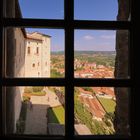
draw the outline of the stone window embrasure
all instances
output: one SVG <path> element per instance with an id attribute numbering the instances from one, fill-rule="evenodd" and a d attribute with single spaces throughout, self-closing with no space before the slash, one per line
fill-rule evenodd
<path id="1" fill-rule="evenodd" d="M 64 81 L 62 78 L 62 83 L 56 81 L 61 79 L 52 80 L 51 86 L 52 84 L 56 85 L 60 85 L 64 84 L 65 85 L 66 85 L 65 81 L 66 80 L 67 81 L 66 92 L 66 109 L 69 111 L 66 111 L 67 120 L 66 131 L 66 137 L 71 139 L 73 138 L 72 133 L 73 135 L 73 123 L 74 123 L 72 119 L 74 115 L 73 95 L 72 93 L 74 92 L 73 87 L 75 86 L 74 84 L 78 85 L 83 84 L 83 82 L 90 86 L 92 80 L 85 80 L 81 79 L 75 80 L 73 77 L 73 48 L 71 49 L 73 45 L 74 32 L 73 25 L 77 27 L 78 28 L 95 28 L 93 29 L 106 28 L 111 29 L 117 27 L 115 28 L 120 28 L 122 27 L 126 29 L 123 25 L 124 24 L 119 23 L 115 24 L 115 22 L 111 25 L 109 22 L 107 25 L 107 22 L 103 22 L 104 24 L 100 21 L 94 23 L 86 21 L 84 22 L 78 21 L 73 24 L 75 22 L 70 22 L 71 20 L 73 21 L 73 0 L 69 0 L 65 2 L 65 10 L 66 14 L 65 19 L 65 24 L 64 24 L 59 21 L 54 21 L 53 27 L 56 26 L 56 28 L 61 27 L 65 28 L 66 30 L 66 37 L 67 35 L 66 42 L 66 54 L 65 52 L 66 58 L 66 76 L 65 80 Z M 116 101 L 117 99 L 116 115 L 115 126 L 116 132 L 123 134 L 128 135 L 129 124 L 128 115 L 128 109 L 125 104 L 126 100 L 130 100 L 128 98 L 128 94 L 124 95 L 123 93 L 124 92 L 120 90 L 116 91 L 117 96 Z M 118 0 L 119 5 L 119 9 L 118 20 L 124 20 L 124 21 L 129 18 L 130 11 L 129 10 L 129 0 Z M 8 107 L 12 104 L 7 103 L 11 103 L 11 99 L 13 102 L 13 94 L 10 94 L 11 91 L 7 89 L 7 93 L 11 96 L 7 96 L 7 102 L 6 109 L 7 119 L 6 117 L 7 123 L 7 131 L 12 132 L 12 130 L 11 126 L 12 120 L 10 115 L 11 111 Z M 121 86 L 126 85 L 120 80 L 114 79 L 113 81 L 109 80 L 108 81 L 100 80 L 93 79 L 94 86 L 98 86 L 98 84 L 102 86 L 105 84 L 105 85 L 109 85 L 109 84 L 113 85 L 113 83 L 121 82 L 122 83 L 117 84 Z M 123 59 L 117 59 L 116 64 L 116 68 L 120 69 L 120 73 L 124 73 L 125 76 L 124 68 L 123 67 L 125 66 L 119 64 L 121 63 L 122 64 L 123 63 Z M 119 56 L 123 53 L 124 53 L 124 57 L 126 56 L 125 52 L 119 52 L 119 48 L 117 47 L 121 47 L 121 43 L 119 43 L 119 44 L 116 48 L 117 54 L 117 58 L 121 58 Z M 16 79 L 16 81 L 13 77 L 13 79 L 15 86 L 18 82 L 22 84 L 23 84 L 24 80 L 25 79 Z M 12 66 L 10 61 L 6 62 L 9 62 L 9 67 L 8 72 L 12 74 L 13 70 L 11 70 Z M 39 79 L 31 79 L 29 83 L 31 82 L 38 83 Z M 8 7 L 13 6 L 11 0 L 7 0 L 8 2 Z M 2 84 L 1 90 L 3 86 L 6 86 L 11 82 L 7 81 L 7 85 L 5 81 Z M 9 12 L 9 15 L 13 18 L 11 14 L 12 12 L 8 9 L 7 15 Z M 28 52 L 26 53 L 30 54 L 31 52 L 30 47 L 28 47 Z M 46 85 L 50 82 L 48 80 L 44 81 Z M 42 25 L 46 25 L 46 24 L 45 20 L 44 23 L 42 20 Z M 23 22 L 27 27 L 28 23 L 28 22 Z M 7 55 L 9 61 L 9 57 L 12 61 L 12 57 Z M 116 73 L 115 75 L 118 76 L 118 72 L 116 69 Z M 32 67 L 35 67 L 35 64 L 33 62 Z M 118 38 L 117 42 L 122 42 Z M 29 21 L 30 25 L 32 24 L 33 25 L 31 21 Z M 129 79 L 125 82 L 129 83 Z M 127 114 L 123 114 L 126 110 Z M 12 52 L 8 51 L 9 55 Z M 125 102 L 121 102 L 124 100 L 125 98 Z M 69 66 L 72 70 L 70 71 Z M 42 85 L 44 84 L 41 80 Z M 33 22 L 37 24 L 38 22 Z M 68 26 L 63 26 L 65 25 L 70 25 Z M 126 21 L 126 25 L 128 25 L 127 23 Z M 5 27 L 3 24 L 3 28 Z M 57 25 L 61 25 L 60 27 Z M 117 32 L 118 36 L 119 32 Z M 4 81 L 8 80 L 4 79 Z M 19 23 L 22 25 L 24 24 Z M 50 26 L 50 24 L 47 25 Z M 10 21 L 9 24 L 10 26 Z M 74 81 L 76 82 L 71 82 Z"/>

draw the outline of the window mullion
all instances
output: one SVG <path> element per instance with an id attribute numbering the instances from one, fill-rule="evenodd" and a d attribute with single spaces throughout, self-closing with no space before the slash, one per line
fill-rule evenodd
<path id="1" fill-rule="evenodd" d="M 73 83 L 74 79 L 74 30 L 72 25 L 74 17 L 74 13 L 73 15 L 74 9 L 74 0 L 65 0 L 65 34 L 65 68 L 66 88 L 65 86 L 65 89 L 66 93 L 65 98 L 66 101 L 65 106 L 65 113 L 66 111 L 65 118 L 66 118 L 65 123 L 66 121 L 65 128 L 65 134 L 67 139 L 73 139 L 74 131 L 74 81 Z"/>

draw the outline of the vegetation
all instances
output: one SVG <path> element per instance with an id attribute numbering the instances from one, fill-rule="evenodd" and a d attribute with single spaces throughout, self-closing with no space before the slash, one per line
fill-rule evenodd
<path id="1" fill-rule="evenodd" d="M 112 122 L 114 120 L 115 114 L 110 112 L 108 113 L 106 113 L 104 117 L 107 119 L 110 119 Z"/>
<path id="2" fill-rule="evenodd" d="M 115 110 L 115 108 L 116 104 L 114 100 L 110 99 L 103 98 L 101 97 L 97 97 L 105 109 L 107 113 L 108 112 L 109 114 L 109 112 L 113 113 Z"/>
<path id="3" fill-rule="evenodd" d="M 41 92 L 42 91 L 44 87 L 40 86 L 34 86 L 32 88 L 34 93 L 35 92 Z"/>
<path id="4" fill-rule="evenodd" d="M 64 124 L 65 122 L 65 120 L 64 113 L 65 115 L 64 108 L 63 106 L 59 106 L 57 107 L 49 108 L 48 111 L 48 115 L 49 123 L 55 123 Z"/>
<path id="5" fill-rule="evenodd" d="M 93 91 L 91 87 L 81 87 L 85 90 L 90 92 L 94 92 Z"/>
<path id="6" fill-rule="evenodd" d="M 40 91 L 38 92 L 34 92 L 30 93 L 31 95 L 38 96 L 45 96 L 46 94 L 46 92 L 44 91 Z"/>
<path id="7" fill-rule="evenodd" d="M 33 92 L 33 91 L 32 87 L 25 87 L 24 89 L 24 93 L 29 93 Z"/>
<path id="8" fill-rule="evenodd" d="M 81 122 L 79 123 L 85 124 L 90 130 L 92 134 L 113 134 L 114 132 L 113 128 L 112 127 L 112 122 L 111 115 L 110 113 L 105 115 L 104 120 L 102 121 L 98 121 L 95 119 L 93 119 L 93 115 L 90 113 L 86 107 L 86 106 L 83 105 L 78 98 L 79 91 L 78 88 L 75 88 L 74 91 L 75 91 L 74 98 L 74 107 L 75 111 L 74 109 L 75 118 L 79 121 Z"/>
<path id="9" fill-rule="evenodd" d="M 28 101 L 30 98 L 29 95 L 39 96 L 45 96 L 46 94 L 46 92 L 42 90 L 45 88 L 42 86 L 35 86 L 31 87 L 28 87 L 27 89 L 27 86 L 24 90 L 24 93 L 30 94 L 28 95 L 29 96 L 23 95 L 23 100 L 27 101 L 26 100 Z"/>
<path id="10" fill-rule="evenodd" d="M 64 74 L 62 74 L 56 71 L 58 70 L 54 69 L 51 69 L 51 77 L 53 78 L 57 78 L 64 77 Z"/>
<path id="11" fill-rule="evenodd" d="M 65 92 L 65 88 L 64 87 L 60 87 L 60 91 L 64 96 Z"/>
<path id="12" fill-rule="evenodd" d="M 106 113 L 103 119 L 103 120 L 109 128 L 110 126 L 111 128 L 112 124 L 113 120 L 114 122 L 114 117 L 115 117 L 114 113 L 113 113 L 109 112 L 111 113 Z"/>
<path id="13" fill-rule="evenodd" d="M 77 99 L 77 102 L 75 102 L 75 117 L 79 119 L 80 120 L 82 124 L 84 124 L 90 129 L 91 133 L 96 134 L 108 134 L 110 133 L 106 128 L 106 124 L 105 126 L 104 122 L 100 121 L 98 121 L 94 119 L 93 118 L 92 114 L 86 109 L 87 108 L 83 106 L 82 103 L 80 103 Z"/>
<path id="14" fill-rule="evenodd" d="M 101 65 L 114 67 L 115 63 L 115 55 L 108 54 L 104 54 L 100 53 L 102 54 L 98 54 L 94 55 L 96 54 L 91 54 L 87 55 L 87 54 L 83 56 L 83 54 L 75 55 L 75 59 L 81 60 L 83 62 L 96 63 L 97 65 Z"/>
<path id="15" fill-rule="evenodd" d="M 75 57 L 73 58 L 80 60 L 82 64 L 83 63 L 87 62 L 92 63 L 96 63 L 98 65 L 102 65 L 112 68 L 110 67 L 114 67 L 115 63 L 115 51 L 75 51 Z M 61 73 L 57 70 L 62 69 L 64 69 L 64 53 L 63 51 L 61 52 L 53 52 L 51 56 L 51 77 L 53 78 L 57 78 L 64 77 L 64 73 Z M 82 67 L 78 67 L 74 69 L 76 71 L 81 70 L 84 68 Z"/>
<path id="16" fill-rule="evenodd" d="M 76 103 L 78 99 L 78 94 L 79 96 L 80 92 L 76 86 L 74 89 L 74 103 Z"/>
<path id="17" fill-rule="evenodd" d="M 23 95 L 23 102 L 26 102 L 30 101 L 30 97 L 28 96 Z"/>
<path id="18" fill-rule="evenodd" d="M 115 51 L 75 51 L 75 56 L 84 54 L 91 55 L 102 55 L 100 54 L 105 55 L 115 55 Z"/>
<path id="19" fill-rule="evenodd" d="M 65 92 L 65 88 L 63 87 L 59 87 L 59 90 L 57 87 L 53 87 L 53 91 L 57 94 L 63 94 L 64 96 Z"/>

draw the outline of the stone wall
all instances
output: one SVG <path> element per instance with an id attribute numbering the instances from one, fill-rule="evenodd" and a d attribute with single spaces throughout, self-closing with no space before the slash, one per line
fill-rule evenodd
<path id="1" fill-rule="evenodd" d="M 116 102 L 115 117 L 114 123 L 115 129 L 117 134 L 120 134 L 129 135 L 130 131 L 130 127 L 129 118 L 130 117 L 129 113 L 129 90 L 126 88 L 115 88 L 116 100 L 117 104 Z M 129 63 L 129 55 L 128 51 L 129 41 L 129 35 L 128 31 L 124 30 L 118 30 L 116 33 L 116 52 L 115 71 L 115 77 L 118 78 L 128 78 L 129 76 L 129 69 L 128 71 Z M 118 0 L 119 9 L 118 12 L 117 20 L 120 21 L 127 21 L 130 15 L 129 0 Z"/>
<path id="2" fill-rule="evenodd" d="M 13 77 L 18 76 L 24 76 L 24 70 L 25 52 L 23 46 L 25 47 L 24 43 L 23 45 L 24 40 L 23 40 L 24 38 L 20 29 L 18 29 L 9 27 L 5 29 L 6 39 L 6 76 L 13 78 Z M 15 133 L 16 131 L 16 121 L 18 120 L 21 108 L 21 92 L 23 91 L 22 88 L 18 87 L 6 87 L 6 91 L 5 95 L 6 101 L 6 133 Z M 16 5 L 17 0 L 6 0 L 6 17 L 11 18 L 17 17 Z M 23 54 L 19 54 L 20 51 Z M 20 36 L 17 38 L 18 34 Z M 20 43 L 19 40 L 22 40 Z M 20 63 L 16 63 L 20 61 Z"/>
<path id="3" fill-rule="evenodd" d="M 14 98 L 13 91 L 14 93 L 14 88 L 10 87 L 8 88 L 7 86 L 6 91 L 6 131 L 9 133 L 13 133 L 14 129 Z M 8 76 L 13 77 L 14 73 L 14 66 L 13 68 L 14 62 L 14 50 L 13 52 L 14 48 L 14 29 L 11 28 L 7 28 L 6 37 L 7 35 L 7 40 L 6 44 L 7 48 L 7 52 L 6 57 L 7 55 L 6 68 L 7 69 L 6 73 Z M 9 17 L 15 17 L 15 2 L 10 0 L 6 0 L 7 4 L 6 2 L 6 16 Z"/>

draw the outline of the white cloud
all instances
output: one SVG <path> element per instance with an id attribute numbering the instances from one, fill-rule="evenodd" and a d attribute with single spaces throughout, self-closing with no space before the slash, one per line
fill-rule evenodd
<path id="1" fill-rule="evenodd" d="M 89 35 L 85 35 L 84 38 L 86 40 L 93 40 L 95 38 L 93 36 Z"/>
<path id="2" fill-rule="evenodd" d="M 101 38 L 104 39 L 115 39 L 115 35 L 102 35 Z"/>

